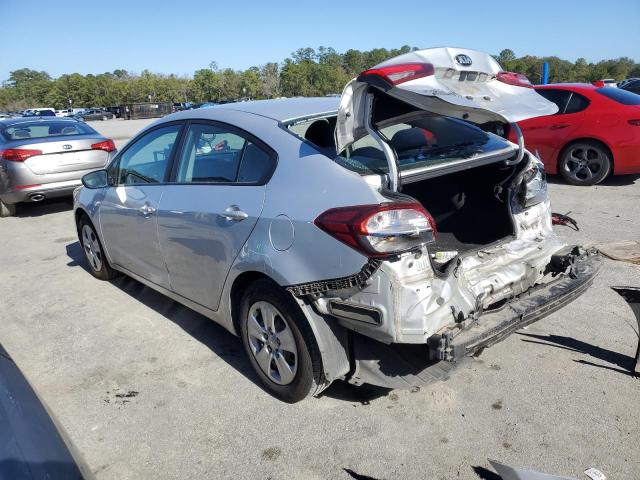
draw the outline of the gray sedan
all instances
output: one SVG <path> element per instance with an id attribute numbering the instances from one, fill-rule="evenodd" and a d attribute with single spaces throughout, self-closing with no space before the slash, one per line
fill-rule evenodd
<path id="1" fill-rule="evenodd" d="M 106 169 L 88 174 L 74 196 L 75 225 L 92 275 L 105 281 L 122 272 L 212 319 L 241 337 L 249 360 L 265 390 L 290 403 L 318 393 L 337 379 L 395 388 L 418 385 L 445 378 L 451 369 L 517 330 L 572 301 L 588 288 L 601 263 L 599 256 L 564 244 L 553 232 L 543 164 L 525 149 L 515 121 L 555 112 L 557 108 L 534 91 L 522 76 L 503 71 L 491 56 L 474 50 L 440 48 L 415 52 L 370 69 L 349 83 L 342 98 L 300 98 L 237 103 L 175 113 L 155 122 L 127 144 Z M 508 128 L 516 130 L 518 145 L 502 137 Z"/>
<path id="2" fill-rule="evenodd" d="M 4 217 L 15 214 L 15 205 L 20 202 L 37 202 L 49 198 L 71 195 L 74 189 L 81 184 L 81 177 L 92 170 L 103 168 L 116 150 L 113 141 L 99 134 L 89 126 L 74 119 L 60 118 L 45 119 L 21 118 L 0 120 L 0 216 Z"/>

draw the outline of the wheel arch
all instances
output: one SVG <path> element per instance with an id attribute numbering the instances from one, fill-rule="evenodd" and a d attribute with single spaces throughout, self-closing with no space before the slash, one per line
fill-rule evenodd
<path id="1" fill-rule="evenodd" d="M 348 374 L 351 369 L 348 341 L 349 332 L 332 319 L 318 313 L 308 299 L 296 297 L 292 294 L 287 292 L 293 299 L 306 319 L 309 326 L 315 338 L 322 359 L 323 375 L 326 383 L 320 390 L 324 389 L 334 380 Z M 229 292 L 229 306 L 233 328 L 236 335 L 240 336 L 240 303 L 242 294 L 251 283 L 264 278 L 285 291 L 284 287 L 267 274 L 257 271 L 246 271 L 241 273 L 234 279 Z"/>
<path id="2" fill-rule="evenodd" d="M 564 144 L 562 148 L 560 149 L 556 159 L 556 168 L 559 173 L 560 171 L 560 162 L 564 154 L 569 147 L 576 143 L 583 142 L 591 142 L 596 143 L 603 147 L 607 152 L 611 160 L 611 170 L 609 175 L 613 175 L 615 170 L 615 159 L 611 148 L 606 141 L 603 140 L 603 139 L 590 136 L 585 136 L 583 137 L 574 138 Z"/>

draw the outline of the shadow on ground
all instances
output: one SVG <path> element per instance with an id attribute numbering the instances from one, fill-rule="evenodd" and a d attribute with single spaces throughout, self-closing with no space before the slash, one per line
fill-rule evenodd
<path id="1" fill-rule="evenodd" d="M 210 319 L 174 301 L 162 294 L 129 277 L 123 275 L 109 282 L 129 295 L 174 323 L 225 361 L 237 371 L 262 388 L 258 378 L 248 360 L 240 339 Z M 392 390 L 379 387 L 366 385 L 359 387 L 354 386 L 342 381 L 335 382 L 321 395 L 351 403 L 358 402 L 365 405 L 373 400 L 387 395 Z M 78 241 L 66 245 L 66 253 L 70 260 L 66 265 L 70 267 L 81 267 L 90 274 L 81 245 Z"/>
<path id="2" fill-rule="evenodd" d="M 581 364 L 588 365 L 609 370 L 631 376 L 636 376 L 633 372 L 635 365 L 635 358 L 607 349 L 578 340 L 574 338 L 560 335 L 539 335 L 521 332 L 516 332 L 521 336 L 527 337 L 536 340 L 522 339 L 523 342 L 532 343 L 549 346 L 587 355 L 592 357 L 620 367 L 616 368 L 580 359 L 574 361 Z"/>
<path id="3" fill-rule="evenodd" d="M 622 175 L 610 176 L 597 185 L 599 186 L 618 186 L 633 185 L 636 181 L 640 179 L 640 175 L 634 174 L 630 175 Z M 548 174 L 547 179 L 548 183 L 554 184 L 565 185 L 569 185 L 564 179 L 561 175 L 552 175 Z M 575 186 L 575 188 L 591 188 L 589 187 L 583 187 Z"/>
<path id="4" fill-rule="evenodd" d="M 43 200 L 42 202 L 30 203 L 21 203 L 16 205 L 16 217 L 20 218 L 37 217 L 61 212 L 70 211 L 73 209 L 73 201 L 69 198 L 62 198 L 64 199 Z"/>

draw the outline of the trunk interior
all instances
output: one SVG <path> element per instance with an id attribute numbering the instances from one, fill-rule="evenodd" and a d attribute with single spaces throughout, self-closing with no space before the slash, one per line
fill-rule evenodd
<path id="1" fill-rule="evenodd" d="M 501 164 L 492 164 L 413 183 L 404 184 L 401 192 L 415 198 L 429 211 L 436 221 L 437 233 L 437 240 L 429 246 L 429 250 L 436 263 L 443 265 L 458 254 L 494 243 L 514 233 L 509 205 L 498 200 L 494 194 L 495 186 L 507 178 L 513 171 L 514 167 L 507 167 Z"/>

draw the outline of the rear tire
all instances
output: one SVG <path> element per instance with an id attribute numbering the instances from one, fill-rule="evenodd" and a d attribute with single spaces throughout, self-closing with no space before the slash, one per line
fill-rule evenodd
<path id="1" fill-rule="evenodd" d="M 594 185 L 601 182 L 611 173 L 612 161 L 610 154 L 604 146 L 598 142 L 587 140 L 573 142 L 565 148 L 559 161 L 558 168 L 559 172 L 568 183 L 573 185 L 584 186 Z"/>
<path id="2" fill-rule="evenodd" d="M 239 312 L 240 335 L 249 360 L 264 389 L 276 398 L 288 403 L 295 403 L 315 394 L 322 386 L 322 361 L 315 337 L 303 313 L 290 295 L 274 283 L 266 279 L 261 279 L 251 284 L 242 297 Z"/>
<path id="3" fill-rule="evenodd" d="M 104 253 L 104 249 L 96 232 L 90 221 L 86 218 L 81 218 L 78 225 L 79 236 L 80 244 L 83 250 L 91 274 L 95 277 L 101 280 L 108 281 L 118 276 L 118 272 L 112 269 Z"/>
<path id="4" fill-rule="evenodd" d="M 15 216 L 16 212 L 16 208 L 15 204 L 7 204 L 0 200 L 0 218 L 11 217 Z"/>

